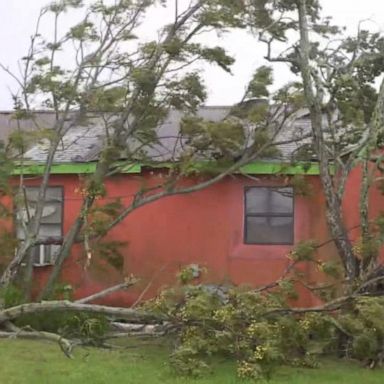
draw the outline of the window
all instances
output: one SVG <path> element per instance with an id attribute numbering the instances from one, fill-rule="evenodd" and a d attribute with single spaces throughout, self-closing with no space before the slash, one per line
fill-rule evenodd
<path id="1" fill-rule="evenodd" d="M 245 243 L 250 244 L 293 244 L 293 189 L 289 187 L 274 188 L 264 187 L 251 187 L 246 189 L 245 194 Z"/>
<path id="2" fill-rule="evenodd" d="M 54 255 L 60 248 L 62 241 L 63 191 L 62 187 L 49 187 L 46 191 L 45 201 L 38 237 L 40 243 L 31 249 L 34 265 L 39 266 L 52 264 Z M 25 237 L 25 227 L 34 214 L 39 190 L 39 187 L 25 187 L 24 192 L 18 199 L 19 207 L 17 210 L 17 237 L 22 241 Z"/>

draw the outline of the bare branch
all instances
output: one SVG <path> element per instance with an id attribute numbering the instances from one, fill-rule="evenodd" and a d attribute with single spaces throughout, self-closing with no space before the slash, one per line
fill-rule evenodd
<path id="1" fill-rule="evenodd" d="M 75 301 L 77 302 L 75 303 L 84 304 L 85 304 L 99 299 L 109 295 L 118 291 L 125 290 L 134 285 L 138 282 L 138 279 L 132 278 L 128 278 L 125 282 L 106 289 L 91 295 Z"/>

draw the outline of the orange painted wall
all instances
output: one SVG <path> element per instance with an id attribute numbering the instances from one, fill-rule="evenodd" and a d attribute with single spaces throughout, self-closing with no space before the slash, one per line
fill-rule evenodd
<path id="1" fill-rule="evenodd" d="M 289 262 L 287 255 L 293 246 L 281 245 L 248 245 L 243 242 L 244 224 L 244 187 L 249 186 L 261 186 L 283 185 L 287 180 L 260 176 L 252 179 L 242 176 L 232 176 L 206 189 L 192 194 L 165 198 L 136 210 L 110 232 L 107 239 L 122 240 L 128 243 L 124 250 L 124 269 L 119 273 L 109 268 L 103 270 L 95 268 L 84 269 L 81 261 L 84 256 L 82 245 L 75 245 L 70 259 L 66 262 L 62 274 L 62 281 L 72 284 L 78 297 L 87 295 L 121 281 L 122 277 L 132 274 L 141 279 L 139 284 L 133 289 L 113 295 L 108 300 L 111 305 L 131 304 L 145 287 L 150 284 L 147 297 L 155 295 L 161 287 L 174 284 L 176 274 L 182 267 L 192 263 L 207 267 L 208 273 L 205 280 L 217 283 L 232 282 L 236 284 L 248 284 L 253 286 L 267 284 L 279 278 Z M 295 196 L 295 211 L 294 232 L 295 242 L 307 239 L 315 239 L 319 242 L 329 239 L 325 218 L 324 201 L 319 180 L 317 176 L 307 176 L 308 182 L 312 185 L 313 193 L 310 197 Z M 65 194 L 64 219 L 64 232 L 68 230 L 78 214 L 82 198 L 74 191 L 79 184 L 79 178 L 75 175 L 52 175 L 50 185 L 63 185 Z M 141 177 L 151 180 L 158 176 L 148 172 L 143 175 L 118 175 L 106 180 L 107 197 L 106 201 L 120 196 L 123 202 L 128 203 L 141 184 Z M 358 169 L 350 178 L 346 196 L 345 213 L 348 223 L 355 226 L 357 218 L 358 181 L 359 175 Z M 35 267 L 35 281 L 42 283 L 46 277 L 50 267 Z M 318 303 L 307 291 L 303 290 L 298 305 L 309 305 Z M 331 243 L 321 249 L 319 256 L 328 259 L 337 255 Z M 316 280 L 317 272 L 305 266 L 308 277 Z M 382 196 L 375 193 L 373 197 L 378 205 L 384 202 Z M 32 179 L 30 185 L 39 184 L 39 179 Z"/>

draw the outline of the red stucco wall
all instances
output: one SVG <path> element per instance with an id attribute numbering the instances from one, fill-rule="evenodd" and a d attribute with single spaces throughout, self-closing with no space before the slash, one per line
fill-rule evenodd
<path id="1" fill-rule="evenodd" d="M 126 241 L 124 267 L 120 274 L 110 268 L 103 269 L 92 267 L 85 270 L 81 261 L 83 254 L 83 245 L 75 245 L 71 258 L 66 262 L 62 275 L 62 280 L 75 286 L 77 296 L 83 296 L 121 281 L 122 277 L 132 274 L 141 279 L 137 287 L 128 291 L 116 294 L 108 300 L 112 304 L 131 304 L 149 283 L 148 296 L 156 294 L 160 287 L 174 284 L 176 272 L 185 265 L 196 263 L 207 268 L 208 273 L 203 279 L 217 283 L 231 282 L 238 284 L 260 285 L 270 283 L 280 276 L 289 262 L 287 255 L 292 247 L 285 245 L 248 245 L 243 242 L 244 208 L 244 187 L 249 186 L 285 185 L 288 180 L 260 176 L 252 179 L 242 176 L 232 176 L 207 189 L 188 195 L 168 197 L 138 209 L 112 230 L 108 236 L 109 239 Z M 315 239 L 319 242 L 329 239 L 325 221 L 324 202 L 318 177 L 306 176 L 314 191 L 310 197 L 295 196 L 295 213 L 294 230 L 295 242 L 307 239 Z M 68 230 L 78 214 L 82 197 L 75 191 L 80 179 L 74 175 L 52 176 L 50 185 L 63 185 L 65 198 L 64 215 L 64 232 Z M 142 175 L 117 175 L 106 181 L 107 197 L 105 201 L 119 197 L 127 204 L 140 186 Z M 345 210 L 346 220 L 351 227 L 359 222 L 357 213 L 359 170 L 351 175 L 346 194 Z M 331 243 L 321 248 L 319 256 L 328 259 L 336 256 L 334 248 Z M 50 267 L 35 267 L 35 281 L 42 282 L 46 277 Z M 302 290 L 299 305 L 308 305 L 317 303 L 306 290 Z M 312 279 L 316 279 L 316 271 L 305 267 L 307 275 Z M 382 196 L 374 192 L 375 205 L 382 201 Z M 153 180 L 157 176 L 148 172 L 143 176 L 148 180 Z M 30 180 L 30 185 L 39 184 L 39 179 Z"/>

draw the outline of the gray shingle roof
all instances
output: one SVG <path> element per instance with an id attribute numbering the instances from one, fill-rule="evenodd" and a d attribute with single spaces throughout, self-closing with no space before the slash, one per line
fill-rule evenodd
<path id="1" fill-rule="evenodd" d="M 72 127 L 63 137 L 55 154 L 55 163 L 82 162 L 92 161 L 96 159 L 102 147 L 104 136 L 104 129 L 100 124 L 96 124 L 89 127 Z M 34 146 L 25 153 L 25 158 L 31 161 L 38 162 L 44 162 L 46 158 L 49 146 L 48 141 L 43 139 L 42 141 Z"/>
<path id="2" fill-rule="evenodd" d="M 10 111 L 0 111 L 0 141 L 7 141 L 11 133 L 18 129 L 18 123 L 13 117 L 14 112 Z M 54 119 L 54 115 L 50 112 L 40 111 L 36 111 L 34 116 L 39 126 L 44 127 L 51 127 L 53 123 Z M 32 120 L 25 120 L 21 122 L 21 129 L 28 131 L 32 131 L 36 129 L 36 126 Z"/>
<path id="3" fill-rule="evenodd" d="M 105 138 L 105 130 L 101 117 L 92 119 L 86 126 L 74 126 L 68 129 L 61 142 L 55 156 L 54 163 L 88 162 L 97 160 Z M 157 134 L 160 139 L 156 144 L 146 145 L 142 149 L 150 159 L 158 161 L 165 161 L 177 158 L 185 146 L 185 139 L 180 136 L 180 123 L 183 116 L 181 112 L 173 110 L 157 129 Z M 303 110 L 301 115 L 297 115 L 294 120 L 287 121 L 283 128 L 276 136 L 276 142 L 286 142 L 277 146 L 280 154 L 275 160 L 289 159 L 304 143 L 308 143 L 309 138 L 304 138 L 310 130 L 310 122 Z M 226 118 L 232 107 L 219 107 L 207 106 L 199 109 L 196 115 L 207 120 L 216 122 Z M 25 158 L 35 162 L 45 162 L 48 146 L 48 141 L 43 139 L 25 153 Z M 53 114 L 43 113 L 37 117 L 49 126 L 53 120 Z M 130 140 L 127 144 L 127 149 L 131 152 L 143 144 L 135 140 Z M 11 125 L 8 117 L 0 113 L 0 124 Z M 31 130 L 30 123 L 25 123 Z"/>

